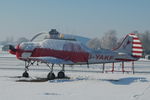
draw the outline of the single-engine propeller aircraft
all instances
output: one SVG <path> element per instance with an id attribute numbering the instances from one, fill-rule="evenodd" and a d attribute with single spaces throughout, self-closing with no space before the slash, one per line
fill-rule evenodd
<path id="1" fill-rule="evenodd" d="M 65 65 L 87 64 L 94 64 L 107 63 L 122 62 L 131 61 L 135 61 L 142 57 L 143 49 L 142 44 L 137 35 L 133 33 L 129 33 L 122 42 L 116 49 L 111 50 L 107 50 L 103 49 L 97 50 L 89 48 L 85 45 L 79 41 L 75 40 L 77 39 L 64 38 L 63 35 L 58 32 L 54 29 L 53 29 L 48 33 L 50 33 L 49 37 L 46 37 L 43 41 L 37 42 L 32 42 L 34 41 L 28 42 L 24 42 L 20 44 L 15 47 L 11 45 L 9 47 L 9 52 L 12 54 L 16 55 L 16 57 L 20 60 L 26 61 L 25 62 L 25 71 L 22 76 L 25 77 L 29 77 L 28 70 L 29 66 L 33 65 L 34 62 L 40 62 L 45 63 L 49 68 L 50 66 L 50 71 L 47 77 L 49 80 L 54 79 L 56 78 L 54 73 L 53 70 L 54 64 L 57 64 L 62 65 L 62 70 L 58 73 L 57 77 L 60 78 L 64 78 L 65 76 Z"/>

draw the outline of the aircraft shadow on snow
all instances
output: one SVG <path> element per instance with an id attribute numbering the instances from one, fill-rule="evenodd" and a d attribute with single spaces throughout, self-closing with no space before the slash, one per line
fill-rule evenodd
<path id="1" fill-rule="evenodd" d="M 37 77 L 33 78 L 32 77 L 28 78 L 24 78 L 21 76 L 16 76 L 14 77 L 8 77 L 11 78 L 15 78 L 16 80 L 16 82 L 47 82 L 47 81 L 51 83 L 57 83 L 70 82 L 79 81 L 92 80 L 96 80 L 98 79 L 93 79 L 86 77 L 80 77 L 72 78 L 65 76 L 67 77 L 60 79 L 61 78 L 57 78 L 53 80 L 49 80 L 46 78 Z"/>
<path id="2" fill-rule="evenodd" d="M 108 81 L 112 83 L 112 84 L 119 85 L 128 85 L 135 82 L 149 82 L 146 78 L 142 77 L 125 77 L 127 78 L 113 79 L 101 79 L 104 81 Z"/>
<path id="3" fill-rule="evenodd" d="M 86 77 L 76 77 L 75 79 L 69 78 L 71 77 L 67 77 L 63 79 L 62 79 L 46 80 L 48 79 L 44 78 L 30 79 L 32 80 L 28 79 L 30 80 L 22 79 L 20 79 L 15 82 L 46 82 L 47 81 L 51 83 L 60 83 L 67 82 L 82 81 L 95 80 L 102 81 L 106 81 L 111 83 L 115 85 L 127 85 L 131 84 L 135 82 L 149 82 L 149 80 L 148 80 L 144 77 L 129 77 L 117 79 L 93 79 Z"/>

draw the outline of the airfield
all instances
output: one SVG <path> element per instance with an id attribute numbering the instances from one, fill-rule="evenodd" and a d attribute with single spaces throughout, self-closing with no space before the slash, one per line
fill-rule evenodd
<path id="1" fill-rule="evenodd" d="M 0 59 L 0 100 L 149 100 L 150 96 L 150 61 L 146 60 L 142 60 L 135 62 L 135 75 L 131 72 L 127 73 L 118 72 L 110 73 L 112 72 L 106 73 L 102 73 L 102 64 L 96 65 L 90 65 L 90 69 L 85 66 L 76 65 L 72 66 L 66 66 L 66 75 L 71 78 L 69 79 L 58 79 L 47 81 L 49 80 L 43 80 L 47 75 L 49 71 L 49 68 L 48 68 L 43 64 L 37 67 L 38 66 L 33 66 L 31 67 L 29 72 L 30 76 L 30 78 L 24 78 L 20 77 L 24 71 L 24 62 L 17 60 L 15 57 L 11 56 L 1 56 Z M 130 70 L 131 63 L 125 63 L 126 69 L 126 70 Z M 118 70 L 121 70 L 120 65 L 120 63 L 114 65 L 117 67 L 114 69 Z M 106 69 L 104 70 L 110 70 L 111 66 L 111 64 L 106 64 Z M 60 68 L 56 65 L 55 70 L 54 71 L 56 75 Z M 35 80 L 39 78 L 41 80 L 37 81 L 31 81 L 30 80 Z M 26 81 L 18 81 L 20 80 L 28 80 L 30 81 Z"/>

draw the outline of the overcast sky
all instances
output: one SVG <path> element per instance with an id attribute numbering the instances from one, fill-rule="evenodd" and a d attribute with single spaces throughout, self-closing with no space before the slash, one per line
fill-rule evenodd
<path id="1" fill-rule="evenodd" d="M 110 30 L 115 30 L 117 31 L 119 36 L 122 36 L 132 31 L 137 30 L 141 32 L 143 32 L 146 30 L 150 30 L 150 0 L 0 0 L 0 40 L 4 40 L 6 37 L 10 37 L 13 36 L 16 40 L 16 38 L 24 36 L 28 38 L 30 38 L 37 33 L 42 32 L 47 32 L 51 29 L 57 29 L 59 32 L 67 34 L 73 34 L 80 35 L 93 38 L 102 36 L 104 33 Z"/>

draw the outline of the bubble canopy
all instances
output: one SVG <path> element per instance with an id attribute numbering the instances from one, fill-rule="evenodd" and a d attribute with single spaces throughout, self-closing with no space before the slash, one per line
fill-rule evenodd
<path id="1" fill-rule="evenodd" d="M 33 42 L 38 42 L 42 41 L 47 38 L 48 38 L 49 34 L 44 32 L 40 33 L 39 33 L 34 36 L 30 41 Z"/>
<path id="2" fill-rule="evenodd" d="M 91 39 L 84 37 L 70 34 L 60 34 L 59 38 L 55 38 L 57 39 L 61 39 L 68 40 L 78 41 L 84 44 L 85 44 Z M 39 42 L 44 40 L 50 38 L 49 33 L 43 32 L 37 34 L 29 41 L 34 42 Z"/>

